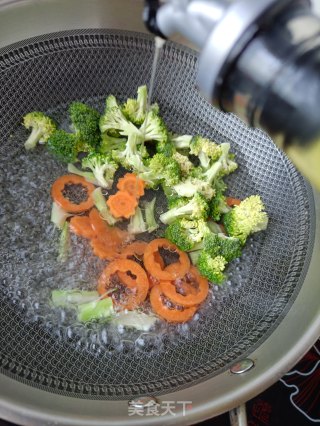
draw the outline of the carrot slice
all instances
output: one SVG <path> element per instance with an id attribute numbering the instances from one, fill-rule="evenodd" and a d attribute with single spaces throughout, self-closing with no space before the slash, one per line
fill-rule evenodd
<path id="1" fill-rule="evenodd" d="M 111 261 L 112 260 L 118 256 L 117 247 L 108 246 L 102 241 L 97 238 L 95 238 L 90 241 L 90 244 L 93 250 L 93 253 L 97 256 L 102 259 Z"/>
<path id="2" fill-rule="evenodd" d="M 180 250 L 172 243 L 166 239 L 155 239 L 150 242 L 147 247 L 144 256 L 144 265 L 146 269 L 151 275 L 160 280 L 173 280 L 177 278 L 181 278 L 187 273 L 190 268 L 190 261 L 188 255 L 184 252 Z M 176 252 L 179 256 L 179 261 L 171 264 L 169 271 L 167 268 L 163 268 L 163 265 L 158 262 L 160 254 L 159 249 L 161 248 L 167 249 L 173 252 Z"/>
<path id="3" fill-rule="evenodd" d="M 95 207 L 89 212 L 89 219 L 91 223 L 92 228 L 94 231 L 98 239 L 102 241 L 108 245 L 121 245 L 127 236 L 127 232 L 119 229 L 120 228 L 110 226 L 107 222 L 102 219 L 99 212 Z"/>
<path id="4" fill-rule="evenodd" d="M 154 287 L 155 285 L 159 285 L 160 281 L 156 278 L 148 273 L 147 274 L 149 282 L 149 287 L 150 289 Z"/>
<path id="5" fill-rule="evenodd" d="M 198 306 L 187 307 L 185 308 L 181 306 L 180 309 L 174 306 L 169 307 L 164 298 L 159 285 L 155 285 L 151 290 L 150 294 L 150 298 L 151 306 L 155 313 L 164 319 L 169 322 L 178 323 L 182 323 L 187 321 L 192 318 L 197 310 Z"/>
<path id="6" fill-rule="evenodd" d="M 140 240 L 132 243 L 123 248 L 121 251 L 120 257 L 122 257 L 126 258 L 129 256 L 143 256 L 144 253 L 147 246 L 147 243 L 144 241 L 140 241 Z"/>
<path id="7" fill-rule="evenodd" d="M 209 289 L 208 280 L 201 276 L 196 268 L 192 266 L 184 278 L 179 280 L 179 287 L 177 282 L 161 281 L 160 286 L 162 293 L 171 301 L 177 304 L 187 307 L 197 305 L 203 302 L 206 298 L 208 294 Z M 186 294 L 177 293 L 178 288 Z M 191 284 L 196 283 L 195 287 Z"/>
<path id="8" fill-rule="evenodd" d="M 83 212 L 90 209 L 94 204 L 91 195 L 95 188 L 94 185 L 86 181 L 83 177 L 75 175 L 70 174 L 59 177 L 53 184 L 51 190 L 51 195 L 54 201 L 61 207 L 66 211 L 70 213 L 78 213 Z M 65 196 L 64 192 L 69 185 L 78 185 L 82 187 L 86 198 L 78 203 L 74 202 Z"/>
<path id="9" fill-rule="evenodd" d="M 88 216 L 73 216 L 70 221 L 70 230 L 77 235 L 86 238 L 90 239 L 96 237 L 96 234 L 91 225 L 91 224 L 90 220 Z"/>
<path id="10" fill-rule="evenodd" d="M 154 256 L 154 261 L 160 265 L 161 269 L 165 269 L 165 264 L 163 259 L 159 252 L 155 252 L 153 256 Z"/>
<path id="11" fill-rule="evenodd" d="M 107 204 L 111 213 L 115 218 L 123 217 L 127 219 L 134 215 L 136 207 L 137 207 L 138 203 L 136 198 L 127 192 L 123 191 L 119 191 L 115 194 L 108 197 Z"/>
<path id="12" fill-rule="evenodd" d="M 229 207 L 236 206 L 234 205 L 239 205 L 241 202 L 241 200 L 237 198 L 230 197 L 226 197 L 226 202 Z"/>
<path id="13" fill-rule="evenodd" d="M 91 241 L 91 246 L 95 254 L 102 259 L 111 260 L 119 256 L 120 251 L 122 246 L 128 239 L 128 235 L 127 231 L 124 231 L 115 226 L 111 226 L 105 221 L 101 218 L 100 214 L 96 208 L 93 208 L 89 214 L 89 219 L 92 228 L 97 238 Z"/>
<path id="14" fill-rule="evenodd" d="M 99 211 L 95 208 L 93 208 L 89 213 L 89 220 L 91 224 L 92 228 L 95 233 L 95 234 L 99 239 L 103 239 L 107 238 L 110 226 L 104 221 L 100 215 Z"/>
<path id="15" fill-rule="evenodd" d="M 126 173 L 123 177 L 118 180 L 117 188 L 121 191 L 124 191 L 128 193 L 137 199 L 144 195 L 145 182 L 132 173 Z"/>
<path id="16" fill-rule="evenodd" d="M 102 296 L 112 285 L 111 277 L 115 274 L 124 273 L 131 279 L 130 280 L 122 281 L 125 286 L 131 291 L 126 296 L 126 302 L 120 303 L 114 296 L 114 292 L 112 294 L 115 304 L 124 309 L 133 310 L 146 299 L 149 287 L 148 279 L 146 273 L 141 266 L 132 260 L 122 259 L 116 259 L 107 265 L 107 266 L 103 271 L 99 279 L 97 290 Z M 133 276 L 129 277 L 128 272 Z"/>

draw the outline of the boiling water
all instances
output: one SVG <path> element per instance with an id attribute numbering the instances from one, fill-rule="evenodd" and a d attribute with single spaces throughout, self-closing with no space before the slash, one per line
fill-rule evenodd
<path id="1" fill-rule="evenodd" d="M 28 133 L 21 127 L 12 137 L 15 147 L 7 160 L 2 163 L 4 180 L 0 186 L 1 209 L 0 224 L 2 233 L 0 271 L 1 278 L 0 292 L 20 311 L 27 322 L 36 322 L 58 339 L 68 342 L 79 350 L 85 350 L 93 354 L 135 351 L 153 353 L 162 349 L 166 342 L 174 342 L 178 337 L 195 338 L 199 329 L 205 327 L 206 319 L 215 311 L 223 310 L 227 301 L 236 296 L 242 282 L 249 279 L 256 253 L 260 249 L 259 236 L 255 237 L 257 241 L 246 246 L 242 258 L 231 263 L 228 269 L 228 279 L 223 286 L 211 288 L 208 298 L 194 318 L 188 324 L 172 325 L 159 320 L 150 332 L 135 331 L 106 324 L 93 323 L 85 325 L 78 323 L 74 311 L 52 307 L 50 301 L 51 291 L 55 289 L 73 289 L 92 290 L 96 288 L 98 277 L 107 263 L 94 256 L 87 241 L 72 235 L 71 240 L 71 251 L 66 262 L 61 264 L 57 261 L 59 233 L 50 222 L 51 205 L 50 188 L 56 178 L 67 172 L 66 165 L 58 162 L 49 154 L 44 146 L 38 146 L 33 152 L 25 152 L 23 145 Z M 167 209 L 164 195 L 159 191 L 147 191 L 146 200 L 157 195 L 156 217 Z M 66 106 L 50 113 L 58 122 L 68 124 Z M 160 228 L 157 233 L 150 235 L 142 234 L 141 239 L 151 239 L 162 234 L 164 228 Z M 104 103 L 103 98 L 90 103 L 102 110 Z M 147 302 L 144 309 L 148 310 Z"/>

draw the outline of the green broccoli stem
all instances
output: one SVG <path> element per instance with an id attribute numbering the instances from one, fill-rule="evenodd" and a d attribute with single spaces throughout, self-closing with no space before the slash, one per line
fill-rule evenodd
<path id="1" fill-rule="evenodd" d="M 59 243 L 59 247 L 58 260 L 61 262 L 65 262 L 67 259 L 69 253 L 70 247 L 70 233 L 69 226 L 68 222 L 65 222 L 62 228 L 60 235 Z"/>
<path id="2" fill-rule="evenodd" d="M 131 234 L 138 234 L 143 233 L 147 231 L 147 226 L 144 220 L 140 207 L 137 207 L 134 215 L 130 217 L 130 221 L 128 227 L 128 232 Z"/>
<path id="3" fill-rule="evenodd" d="M 112 298 L 108 297 L 103 299 L 82 304 L 77 306 L 77 317 L 78 321 L 83 322 L 89 322 L 95 320 L 110 320 L 114 314 Z"/>
<path id="4" fill-rule="evenodd" d="M 99 300 L 100 294 L 96 291 L 91 291 L 75 289 L 70 290 L 53 290 L 51 293 L 51 301 L 55 307 L 61 307 L 72 308 L 76 307 L 81 304 Z"/>
<path id="5" fill-rule="evenodd" d="M 34 149 L 41 138 L 43 132 L 41 128 L 36 128 L 34 127 L 31 132 L 31 133 L 26 141 L 24 145 L 25 149 L 28 150 Z"/>
<path id="6" fill-rule="evenodd" d="M 73 215 L 73 214 L 68 213 L 57 204 L 58 203 L 53 202 L 52 204 L 51 217 L 51 221 L 54 225 L 60 229 L 62 229 L 65 223 L 67 218 Z"/>
<path id="7" fill-rule="evenodd" d="M 94 203 L 101 215 L 103 219 L 107 221 L 107 223 L 111 226 L 115 225 L 115 224 L 119 219 L 114 218 L 111 214 L 109 209 L 106 203 L 106 201 L 102 193 L 102 189 L 100 187 L 95 189 L 92 193 L 92 198 L 94 202 Z"/>
<path id="8" fill-rule="evenodd" d="M 205 179 L 211 184 L 218 175 L 223 168 L 227 161 L 230 148 L 230 144 L 228 143 L 222 143 L 221 146 L 222 153 L 218 160 L 215 162 L 213 164 L 204 174 Z"/>
<path id="9" fill-rule="evenodd" d="M 147 231 L 150 233 L 157 229 L 160 225 L 156 222 L 154 213 L 155 207 L 156 197 L 155 197 L 149 202 L 144 202 L 143 205 L 145 212 L 145 216 L 147 228 Z"/>
<path id="10" fill-rule="evenodd" d="M 218 175 L 221 170 L 223 165 L 221 160 L 220 159 L 214 163 L 213 164 L 204 174 L 204 176 L 207 182 L 211 184 Z"/>
<path id="11" fill-rule="evenodd" d="M 69 173 L 77 174 L 78 175 L 83 177 L 89 182 L 95 184 L 93 185 L 98 185 L 98 183 L 93 173 L 91 172 L 82 171 L 72 164 L 70 163 L 68 163 L 67 169 Z"/>
<path id="12" fill-rule="evenodd" d="M 191 135 L 180 135 L 182 136 L 177 136 L 171 139 L 171 140 L 176 148 L 179 149 L 188 149 L 190 148 L 190 144 L 193 138 L 193 136 Z"/>
<path id="13" fill-rule="evenodd" d="M 171 223 L 178 218 L 188 216 L 192 214 L 193 210 L 193 203 L 189 202 L 184 206 L 171 209 L 164 213 L 160 215 L 160 220 L 165 224 L 169 224 Z"/>

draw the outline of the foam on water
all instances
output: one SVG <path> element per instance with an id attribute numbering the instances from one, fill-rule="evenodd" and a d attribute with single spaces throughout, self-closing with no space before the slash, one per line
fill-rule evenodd
<path id="1" fill-rule="evenodd" d="M 61 264 L 57 259 L 58 251 L 59 231 L 50 223 L 51 205 L 50 187 L 56 178 L 67 173 L 66 165 L 58 162 L 49 154 L 44 146 L 38 146 L 34 151 L 26 152 L 22 146 L 28 132 L 20 128 L 12 137 L 16 145 L 19 140 L 20 147 L 8 155 L 7 161 L 3 162 L 4 173 L 0 183 L 0 195 L 2 200 L 0 222 L 2 232 L 1 263 L 2 278 L 0 290 L 23 315 L 26 322 L 37 322 L 57 339 L 68 342 L 80 351 L 87 351 L 93 354 L 112 354 L 116 352 L 128 353 L 141 351 L 151 354 L 161 351 L 166 343 L 174 344 L 178 334 L 190 338 L 197 336 L 198 327 L 202 326 L 213 310 L 218 311 L 223 310 L 226 301 L 236 297 L 242 282 L 248 280 L 252 270 L 252 262 L 261 245 L 258 235 L 244 249 L 242 258 L 234 261 L 230 264 L 227 271 L 228 279 L 222 286 L 212 286 L 208 298 L 194 318 L 186 324 L 174 325 L 159 320 L 149 333 L 108 324 L 91 323 L 86 325 L 77 322 L 75 311 L 59 308 L 54 308 L 50 302 L 51 291 L 55 289 L 70 289 L 95 290 L 99 276 L 106 263 L 93 255 L 87 240 L 71 235 L 71 250 L 67 261 Z M 160 190 L 146 193 L 147 198 L 157 195 L 156 214 L 161 214 L 166 208 L 165 198 Z M 50 114 L 60 122 L 65 116 L 65 110 L 62 108 Z M 142 237 L 148 239 L 155 238 L 154 234 Z M 162 235 L 162 226 L 155 236 Z M 149 307 L 147 302 L 144 310 L 148 311 Z M 64 118 L 66 129 L 69 123 Z"/>

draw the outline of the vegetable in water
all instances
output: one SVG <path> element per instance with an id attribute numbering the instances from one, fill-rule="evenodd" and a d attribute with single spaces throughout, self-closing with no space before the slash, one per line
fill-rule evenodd
<path id="1" fill-rule="evenodd" d="M 208 280 L 219 285 L 224 281 L 226 264 L 241 255 L 243 245 L 252 233 L 266 229 L 268 217 L 261 199 L 257 194 L 242 201 L 226 195 L 227 186 L 223 179 L 238 168 L 228 142 L 219 144 L 201 135 L 175 135 L 168 130 L 156 103 L 147 109 L 148 101 L 147 86 L 139 86 L 136 97 L 121 103 L 111 94 L 106 99 L 103 115 L 90 106 L 78 101 L 72 102 L 69 108 L 71 132 L 59 129 L 52 119 L 40 112 L 25 114 L 23 125 L 32 131 L 24 147 L 31 150 L 38 143 L 45 143 L 49 151 L 62 161 L 68 163 L 69 175 L 62 176 L 54 182 L 51 192 L 53 200 L 51 220 L 60 230 L 59 260 L 66 260 L 69 248 L 69 231 L 88 240 L 94 254 L 103 260 L 109 261 L 99 279 L 97 292 L 74 290 L 56 290 L 51 293 L 54 306 L 77 308 L 78 321 L 111 320 L 115 324 L 147 331 L 153 326 L 156 317 L 135 311 L 149 297 L 152 309 L 159 317 L 173 323 L 188 321 L 208 295 Z M 150 200 L 147 189 L 163 188 L 169 209 L 160 215 L 160 221 L 166 226 L 165 237 L 147 242 L 140 241 L 131 242 L 138 233 L 152 233 L 160 226 L 155 216 L 156 197 L 149 201 L 139 199 L 144 196 Z M 115 226 L 117 221 L 128 219 L 128 231 Z M 114 181 L 119 166 L 127 170 L 115 185 Z M 118 309 L 131 310 L 115 314 L 113 304 Z M 110 190 L 112 195 L 102 192 L 102 188 Z M 118 191 L 113 194 L 116 185 Z M 190 257 L 194 266 L 190 265 Z"/>
<path id="2" fill-rule="evenodd" d="M 26 129 L 32 129 L 31 133 L 26 141 L 24 145 L 26 150 L 30 150 L 35 148 L 38 143 L 46 143 L 50 137 L 56 129 L 56 125 L 54 121 L 43 113 L 41 112 L 35 111 L 27 114 L 23 117 L 23 124 Z"/>
<path id="3" fill-rule="evenodd" d="M 57 227 L 61 229 L 68 218 L 72 216 L 72 214 L 68 213 L 55 202 L 52 203 L 51 216 L 51 222 Z"/>
<path id="4" fill-rule="evenodd" d="M 147 231 L 149 233 L 151 233 L 156 230 L 159 226 L 160 225 L 156 222 L 155 215 L 155 209 L 156 197 L 155 197 L 150 201 L 144 201 L 142 204 L 142 208 L 143 206 L 146 221 Z"/>
<path id="5" fill-rule="evenodd" d="M 106 203 L 106 200 L 104 196 L 100 187 L 95 189 L 92 193 L 92 198 L 94 202 L 95 207 L 97 208 L 101 216 L 108 224 L 112 226 L 113 225 L 120 219 L 118 218 L 116 219 L 111 213 Z"/>
<path id="6" fill-rule="evenodd" d="M 108 197 L 107 204 L 109 208 L 112 215 L 116 218 L 129 218 L 135 214 L 136 207 L 138 206 L 138 203 L 135 197 L 134 197 L 125 191 L 119 191 L 115 194 Z"/>
<path id="7" fill-rule="evenodd" d="M 126 192 L 137 199 L 144 195 L 145 182 L 134 174 L 132 173 L 126 173 L 123 177 L 118 180 L 117 187 L 120 191 L 124 191 Z"/>
<path id="8" fill-rule="evenodd" d="M 68 175 L 60 176 L 53 184 L 51 188 L 51 195 L 55 203 L 57 204 L 67 212 L 72 213 L 80 213 L 90 209 L 93 205 L 93 201 L 91 195 L 95 188 L 92 184 L 88 182 L 82 177 L 75 175 Z M 67 193 L 68 189 L 72 190 L 76 186 L 75 192 L 77 192 L 74 197 L 80 196 L 82 200 L 71 200 Z"/>
<path id="9" fill-rule="evenodd" d="M 132 328 L 146 332 L 150 330 L 154 325 L 157 320 L 157 317 L 151 314 L 147 314 L 142 312 L 136 311 L 123 311 L 113 316 L 112 323 L 119 326 L 119 325 L 128 328 Z"/>
<path id="10" fill-rule="evenodd" d="M 103 188 L 110 189 L 113 183 L 114 175 L 118 167 L 117 163 L 112 159 L 111 154 L 104 154 L 92 152 L 87 155 L 82 161 L 82 167 L 91 169 L 95 179 L 95 184 Z"/>
<path id="11" fill-rule="evenodd" d="M 75 101 L 70 104 L 69 109 L 70 117 L 72 124 L 72 128 L 75 132 L 79 140 L 83 141 L 85 143 L 94 148 L 98 146 L 100 142 L 100 135 L 99 124 L 100 116 L 99 112 L 87 105 L 81 102 Z"/>
<path id="12" fill-rule="evenodd" d="M 130 221 L 128 225 L 128 232 L 133 235 L 143 233 L 147 231 L 147 226 L 145 221 L 143 217 L 142 211 L 139 206 L 137 206 L 135 212 L 133 216 L 131 216 Z"/>
<path id="13" fill-rule="evenodd" d="M 235 206 L 227 213 L 223 217 L 223 223 L 229 235 L 240 239 L 240 240 L 244 245 L 249 235 L 256 232 L 264 230 L 267 228 L 268 218 L 265 208 L 260 196 L 256 195 L 252 195 L 243 200 L 240 204 Z"/>
<path id="14" fill-rule="evenodd" d="M 166 239 L 162 238 L 163 239 L 156 239 L 151 241 L 146 248 L 144 255 L 144 266 L 148 273 L 153 276 L 159 280 L 169 280 L 182 277 L 186 274 L 190 267 L 190 261 L 188 255 L 184 252 L 178 249 L 176 245 Z M 178 260 L 170 265 L 170 270 L 166 267 L 163 268 L 161 264 L 156 260 L 155 255 L 161 255 L 160 249 L 166 250 L 171 253 L 175 253 L 178 257 Z"/>
<path id="15" fill-rule="evenodd" d="M 75 289 L 70 290 L 66 289 L 64 290 L 53 290 L 51 293 L 51 298 L 52 302 L 55 307 L 64 307 L 66 308 L 75 307 L 78 305 L 98 300 L 100 296 L 97 291 L 91 291 Z"/>
<path id="16" fill-rule="evenodd" d="M 97 321 L 106 320 L 110 320 L 114 314 L 113 303 L 111 298 L 103 298 L 105 299 L 79 304 L 77 307 L 77 317 L 78 321 L 83 322 Z"/>
<path id="17" fill-rule="evenodd" d="M 69 223 L 65 222 L 61 230 L 60 235 L 59 242 L 59 246 L 58 261 L 62 262 L 66 262 L 70 248 L 70 236 Z"/>

